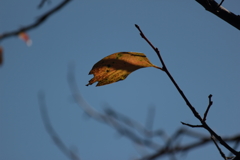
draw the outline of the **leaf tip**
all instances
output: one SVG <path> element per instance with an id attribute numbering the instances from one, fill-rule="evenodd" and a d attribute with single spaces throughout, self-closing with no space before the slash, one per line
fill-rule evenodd
<path id="1" fill-rule="evenodd" d="M 92 83 L 88 82 L 90 83 L 86 84 L 86 86 L 92 85 Z"/>

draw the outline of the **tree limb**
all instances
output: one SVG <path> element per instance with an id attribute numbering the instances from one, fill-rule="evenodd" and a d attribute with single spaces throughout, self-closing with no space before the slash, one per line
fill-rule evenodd
<path id="1" fill-rule="evenodd" d="M 212 96 L 211 93 L 208 97 L 209 99 L 209 103 L 207 108 L 204 114 L 203 122 L 204 121 L 206 121 L 207 115 L 209 110 L 213 103 L 212 99 L 211 101 Z"/>
<path id="2" fill-rule="evenodd" d="M 186 104 L 192 112 L 197 119 L 201 122 L 203 128 L 207 130 L 210 134 L 211 135 L 213 135 L 220 143 L 221 144 L 232 153 L 238 157 L 240 157 L 240 152 L 238 152 L 228 145 L 217 133 L 213 131 L 203 119 L 190 102 L 184 93 L 176 82 L 174 78 L 173 78 L 171 74 L 168 70 L 165 64 L 158 48 L 154 47 L 154 46 L 147 38 L 142 31 L 139 26 L 135 24 L 135 27 L 139 30 L 140 34 L 141 37 L 151 46 L 158 56 L 161 63 L 162 63 L 162 67 L 165 72 L 168 76 L 174 85 L 185 102 Z M 199 125 L 192 125 L 188 124 L 188 126 L 195 127 L 199 127 Z"/>
<path id="3" fill-rule="evenodd" d="M 45 101 L 45 97 L 44 93 L 40 92 L 39 92 L 38 96 L 40 111 L 43 122 L 44 125 L 47 132 L 55 144 L 60 150 L 63 154 L 64 154 L 71 160 L 80 160 L 80 158 L 72 151 L 67 147 L 61 139 L 60 137 L 55 130 L 52 125 L 48 114 L 47 107 Z"/>
<path id="4" fill-rule="evenodd" d="M 58 5 L 54 8 L 47 12 L 41 16 L 33 23 L 29 25 L 22 27 L 17 30 L 12 31 L 1 34 L 0 35 L 0 41 L 6 38 L 12 37 L 13 36 L 17 36 L 19 33 L 28 31 L 33 29 L 37 27 L 45 21 L 52 15 L 56 12 L 60 10 L 62 8 L 68 3 L 72 0 L 65 0 L 63 1 Z"/>
<path id="5" fill-rule="evenodd" d="M 80 93 L 78 89 L 73 70 L 69 68 L 68 77 L 68 81 L 71 92 L 78 106 L 82 108 L 86 114 L 97 121 L 102 122 L 116 130 L 119 134 L 126 137 L 135 144 L 145 148 L 153 149 L 154 153 L 150 155 L 140 158 L 140 160 L 147 160 L 154 159 L 158 157 L 167 156 L 171 156 L 178 153 L 185 153 L 191 150 L 202 146 L 208 144 L 213 140 L 209 136 L 195 132 L 182 128 L 178 129 L 172 136 L 168 136 L 163 130 L 159 130 L 151 131 L 146 128 L 142 125 L 124 115 L 117 112 L 110 108 L 105 109 L 105 113 L 98 112 L 84 100 Z M 223 137 L 223 140 L 227 142 L 236 142 L 240 141 L 240 135 L 238 134 L 228 137 Z M 197 139 L 193 142 L 183 144 L 179 144 L 179 140 L 184 136 L 191 137 Z M 163 141 L 164 144 L 159 144 L 147 139 L 146 138 L 150 137 L 160 137 Z"/>
<path id="6" fill-rule="evenodd" d="M 220 4 L 219 4 L 213 0 L 195 0 L 200 4 L 208 11 L 214 14 L 225 21 L 239 30 L 240 30 L 240 15 L 237 15 L 229 11 L 220 5 L 224 2 L 222 0 Z"/>
<path id="7" fill-rule="evenodd" d="M 223 158 L 225 160 L 227 160 L 227 158 L 224 153 L 223 153 L 221 149 L 218 145 L 216 141 L 214 136 L 211 136 L 211 138 L 218 150 L 220 154 Z"/>
<path id="8" fill-rule="evenodd" d="M 141 160 L 151 160 L 175 153 L 185 153 L 189 151 L 198 147 L 203 147 L 201 146 L 206 145 L 213 141 L 212 140 L 211 137 L 204 137 L 200 138 L 199 136 L 199 139 L 195 142 L 190 143 L 186 144 L 178 145 L 174 145 L 171 147 L 166 148 L 162 148 L 155 153 L 146 156 L 140 159 Z M 237 135 L 229 137 L 223 137 L 224 141 L 229 142 L 235 142 L 240 140 L 240 134 Z M 188 132 L 190 131 L 185 130 L 184 132 L 178 135 L 179 136 L 188 135 Z M 192 133 L 190 134 L 194 134 L 196 133 Z"/>
<path id="9" fill-rule="evenodd" d="M 48 1 L 50 4 L 50 0 L 41 0 L 40 4 L 38 5 L 38 9 L 42 8 L 44 4 Z"/>

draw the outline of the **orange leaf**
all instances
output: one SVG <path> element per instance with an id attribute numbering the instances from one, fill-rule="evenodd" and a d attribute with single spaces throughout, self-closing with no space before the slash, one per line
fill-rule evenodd
<path id="1" fill-rule="evenodd" d="M 29 37 L 27 33 L 23 32 L 20 32 L 22 33 L 18 33 L 20 34 L 18 35 L 20 39 L 21 39 L 29 46 L 33 45 L 32 44 L 32 41 Z"/>
<path id="2" fill-rule="evenodd" d="M 136 52 L 119 52 L 110 55 L 104 58 L 95 64 L 89 74 L 94 74 L 94 77 L 88 82 L 87 86 L 92 84 L 98 81 L 97 87 L 98 86 L 100 86 L 113 83 L 118 81 L 123 80 L 132 72 L 138 69 L 146 67 L 154 67 L 159 69 L 163 69 L 159 67 L 152 64 L 148 59 L 145 54 Z"/>

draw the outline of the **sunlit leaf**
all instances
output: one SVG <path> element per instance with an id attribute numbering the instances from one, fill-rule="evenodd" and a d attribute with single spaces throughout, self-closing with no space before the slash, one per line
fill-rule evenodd
<path id="1" fill-rule="evenodd" d="M 22 33 L 18 33 L 20 34 L 18 35 L 20 39 L 21 39 L 29 46 L 33 45 L 32 44 L 32 41 L 28 35 L 28 34 L 24 32 L 20 32 Z"/>
<path id="2" fill-rule="evenodd" d="M 87 86 L 92 84 L 98 81 L 97 87 L 98 86 L 100 86 L 113 83 L 122 80 L 124 80 L 129 74 L 138 69 L 146 67 L 154 67 L 159 69 L 163 69 L 159 67 L 152 64 L 148 59 L 145 54 L 136 52 L 119 52 L 110 55 L 104 58 L 95 64 L 89 74 L 93 74 L 95 76 L 88 82 Z"/>

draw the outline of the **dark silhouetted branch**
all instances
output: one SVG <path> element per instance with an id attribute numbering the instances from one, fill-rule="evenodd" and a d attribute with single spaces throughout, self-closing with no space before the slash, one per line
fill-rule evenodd
<path id="1" fill-rule="evenodd" d="M 74 152 L 69 149 L 68 148 L 61 139 L 60 137 L 57 133 L 52 126 L 47 110 L 44 93 L 40 92 L 39 92 L 38 96 L 40 111 L 43 122 L 47 132 L 50 136 L 55 144 L 61 151 L 64 154 L 71 160 L 80 160 L 80 159 Z"/>
<path id="2" fill-rule="evenodd" d="M 239 30 L 240 30 L 240 17 L 239 15 L 235 15 L 235 14 L 229 11 L 220 5 L 223 3 L 223 0 L 219 4 L 213 0 L 195 0 L 200 4 L 208 11 L 214 14 L 225 21 Z"/>
<path id="3" fill-rule="evenodd" d="M 193 128 L 199 128 L 199 127 L 203 128 L 203 125 L 194 125 L 182 122 L 181 121 L 182 124 Z"/>
<path id="4" fill-rule="evenodd" d="M 220 154 L 223 158 L 224 160 L 228 160 L 227 159 L 225 155 L 222 151 L 220 147 L 218 145 L 216 141 L 214 136 L 211 136 L 211 138 L 218 150 Z"/>
<path id="5" fill-rule="evenodd" d="M 220 7 L 224 1 L 225 0 L 222 0 L 218 5 L 218 7 Z"/>
<path id="6" fill-rule="evenodd" d="M 171 141 L 175 143 L 178 137 L 180 138 L 184 136 L 191 136 L 197 138 L 196 142 L 192 142 L 187 144 L 177 144 L 179 145 L 174 144 L 163 147 L 155 153 L 152 154 L 139 159 L 140 160 L 153 160 L 164 156 L 169 155 L 173 153 L 177 154 L 178 153 L 186 153 L 189 151 L 208 144 L 212 142 L 212 141 L 211 137 L 198 134 L 198 133 L 188 131 L 188 130 L 183 129 L 176 132 L 175 137 L 173 134 Z M 240 134 L 237 135 L 228 137 L 223 137 L 224 141 L 231 143 L 235 142 L 239 140 L 240 140 Z"/>
<path id="7" fill-rule="evenodd" d="M 209 110 L 213 103 L 212 99 L 211 101 L 212 95 L 211 94 L 208 96 L 209 102 L 208 106 L 204 114 L 203 121 L 206 121 L 206 118 Z"/>
<path id="8" fill-rule="evenodd" d="M 29 25 L 22 27 L 19 29 L 12 31 L 1 34 L 0 35 L 0 41 L 6 38 L 19 35 L 19 33 L 29 31 L 32 29 L 36 28 L 37 27 L 45 21 L 52 15 L 56 12 L 60 10 L 62 8 L 68 3 L 72 0 L 65 0 L 63 1 L 58 5 L 54 8 L 47 12 L 41 16 L 33 23 Z"/>
<path id="9" fill-rule="evenodd" d="M 151 46 L 158 56 L 162 64 L 162 68 L 168 76 L 178 91 L 179 93 L 182 97 L 185 102 L 194 115 L 201 123 L 203 128 L 204 128 L 212 135 L 227 149 L 237 157 L 240 157 L 240 153 L 235 150 L 226 143 L 218 134 L 214 132 L 202 118 L 196 110 L 192 105 L 184 93 L 180 88 L 179 86 L 174 79 L 168 70 L 165 64 L 158 48 L 154 47 L 154 46 L 146 37 L 138 25 L 135 24 L 135 27 L 139 30 L 140 34 L 141 37 Z M 191 125 L 187 124 L 192 127 L 195 126 L 193 125 Z M 195 125 L 196 128 L 196 126 L 200 126 L 199 125 Z"/>

